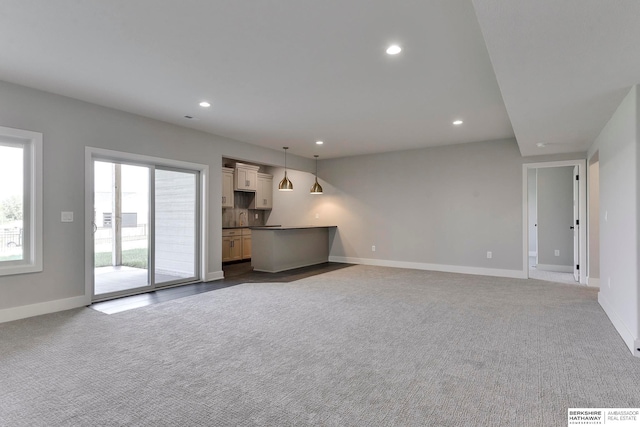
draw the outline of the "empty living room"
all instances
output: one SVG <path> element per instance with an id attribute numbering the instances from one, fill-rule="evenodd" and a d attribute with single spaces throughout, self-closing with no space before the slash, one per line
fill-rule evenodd
<path id="1" fill-rule="evenodd" d="M 0 426 L 505 426 L 640 425 L 640 44 L 640 2 L 584 0 L 297 1 L 229 2 L 5 0 L 0 15 L 0 224 Z"/>

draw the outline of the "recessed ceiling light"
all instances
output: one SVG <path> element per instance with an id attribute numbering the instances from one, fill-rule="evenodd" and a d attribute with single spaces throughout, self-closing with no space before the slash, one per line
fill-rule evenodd
<path id="1" fill-rule="evenodd" d="M 455 120 L 454 122 L 453 120 L 453 125 L 459 126 L 459 125 L 463 124 L 463 121 L 461 120 Z"/>
<path id="2" fill-rule="evenodd" d="M 539 148 L 543 148 L 546 147 L 546 143 L 540 142 L 535 145 Z"/>
<path id="3" fill-rule="evenodd" d="M 211 106 L 211 104 L 209 102 L 203 101 L 198 104 L 202 107 L 203 107 L 207 108 Z"/>
<path id="4" fill-rule="evenodd" d="M 395 55 L 401 52 L 401 47 L 397 45 L 392 45 L 387 48 L 386 53 L 390 55 Z"/>
<path id="5" fill-rule="evenodd" d="M 317 145 L 322 145 L 323 143 L 323 141 L 319 141 L 321 140 L 317 141 L 316 142 Z"/>

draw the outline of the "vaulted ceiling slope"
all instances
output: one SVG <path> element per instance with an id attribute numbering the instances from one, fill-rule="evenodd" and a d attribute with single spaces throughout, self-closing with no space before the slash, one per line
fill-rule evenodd
<path id="1" fill-rule="evenodd" d="M 632 86 L 640 82 L 640 0 L 521 0 L 515 1 L 493 0 L 472 0 L 501 91 L 521 152 L 524 156 L 550 153 L 586 151 L 610 118 Z"/>
<path id="2" fill-rule="evenodd" d="M 5 80 L 274 149 L 289 145 L 291 154 L 326 158 L 514 137 L 514 130 L 523 155 L 542 154 L 536 143 L 548 143 L 547 152 L 584 151 L 639 75 L 637 50 L 639 1 L 604 2 L 600 0 L 523 0 L 508 2 L 497 0 L 350 0 L 346 1 L 278 0 L 261 1 L 193 0 L 183 2 L 159 0 L 85 2 L 74 0 L 3 0 L 0 16 L 0 80 Z M 393 42 L 403 48 L 399 55 L 389 56 L 384 51 Z M 197 105 L 205 100 L 212 104 L 208 109 Z M 456 118 L 465 122 L 460 126 L 451 125 Z"/>

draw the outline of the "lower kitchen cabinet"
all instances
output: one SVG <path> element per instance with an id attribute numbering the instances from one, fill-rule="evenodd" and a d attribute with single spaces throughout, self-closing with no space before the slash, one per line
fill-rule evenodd
<path id="1" fill-rule="evenodd" d="M 251 230 L 247 228 L 240 229 L 222 229 L 222 262 L 237 261 L 251 258 Z"/>
<path id="2" fill-rule="evenodd" d="M 252 243 L 251 230 L 249 229 L 243 229 L 242 234 L 242 259 L 249 259 L 251 258 L 252 250 Z"/>

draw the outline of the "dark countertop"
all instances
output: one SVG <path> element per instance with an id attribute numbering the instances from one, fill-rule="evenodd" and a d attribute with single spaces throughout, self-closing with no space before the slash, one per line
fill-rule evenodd
<path id="1" fill-rule="evenodd" d="M 255 228 L 258 226 L 254 226 L 245 225 L 241 226 L 234 226 L 222 227 L 223 231 L 225 229 L 236 229 L 251 228 Z M 281 227 L 281 225 L 275 225 L 273 226 L 259 226 L 262 228 L 268 228 L 277 227 Z"/>
<path id="2" fill-rule="evenodd" d="M 310 225 L 305 226 L 265 226 L 249 227 L 250 229 L 255 230 L 288 230 L 305 229 L 328 228 L 338 228 L 334 225 L 320 226 Z"/>

